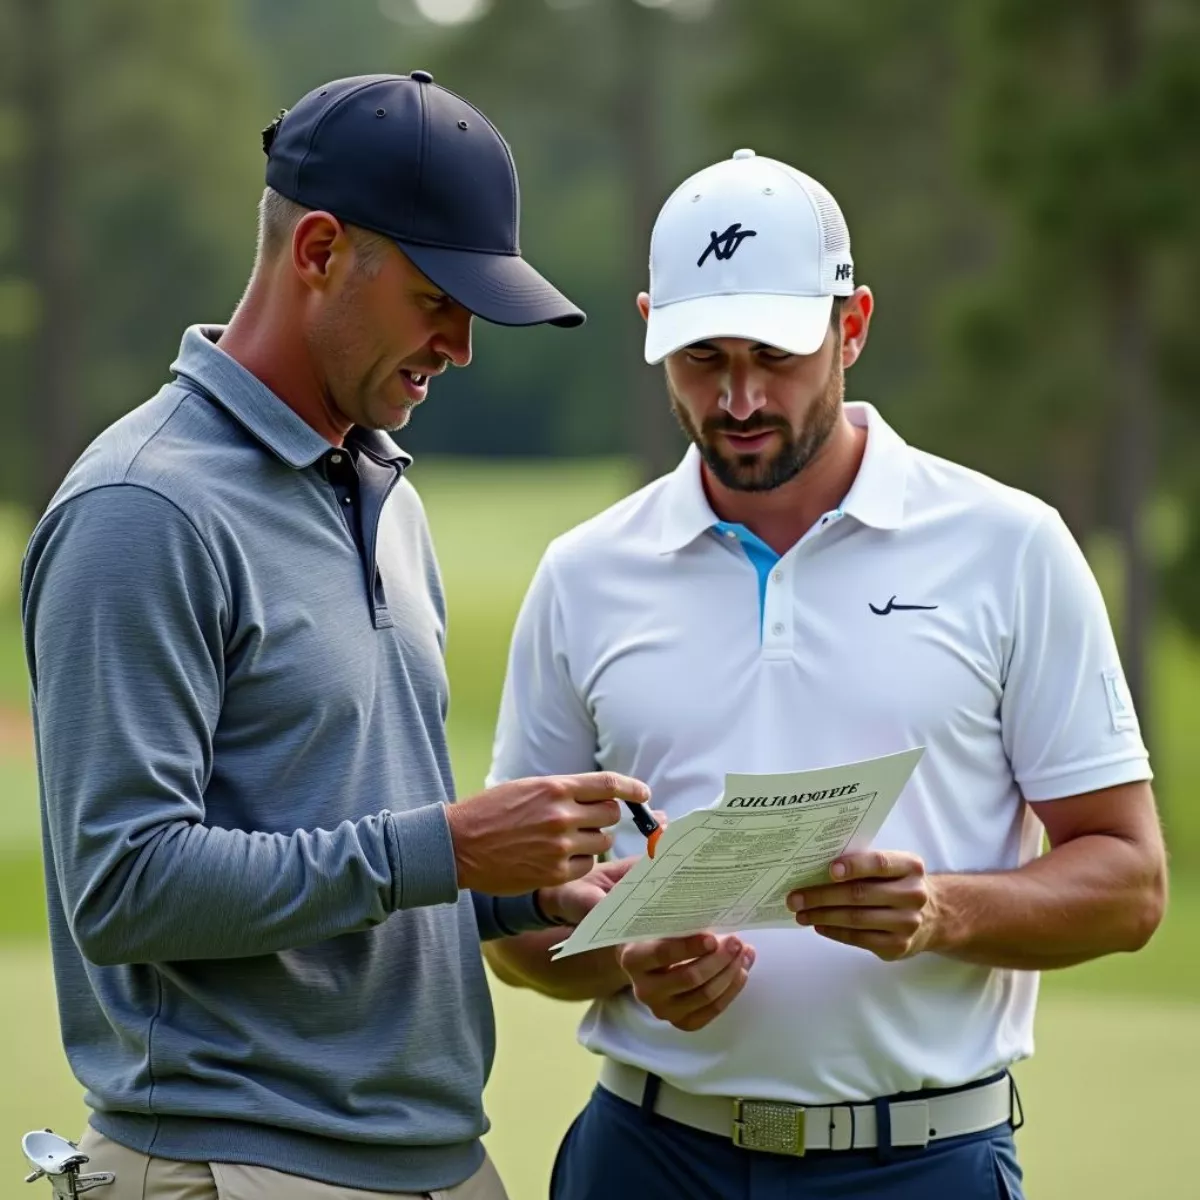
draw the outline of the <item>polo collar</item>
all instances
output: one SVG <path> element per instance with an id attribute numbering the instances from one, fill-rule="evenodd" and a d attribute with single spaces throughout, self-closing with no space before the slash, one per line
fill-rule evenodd
<path id="1" fill-rule="evenodd" d="M 688 448 L 682 461 L 667 479 L 664 491 L 664 512 L 659 544 L 660 554 L 667 554 L 683 549 L 720 520 L 712 510 L 703 487 L 701 473 L 701 456 L 693 443 Z"/>
<path id="2" fill-rule="evenodd" d="M 845 404 L 845 412 L 852 424 L 867 429 L 867 442 L 862 462 L 853 484 L 840 506 L 841 512 L 868 526 L 884 530 L 894 530 L 902 527 L 909 458 L 909 447 L 869 403 Z M 702 482 L 700 453 L 694 445 L 690 445 L 680 464 L 667 479 L 663 496 L 665 508 L 658 547 L 661 555 L 679 551 L 719 522 L 708 501 Z"/>
<path id="3" fill-rule="evenodd" d="M 193 325 L 185 331 L 178 355 L 170 369 L 173 374 L 189 381 L 225 409 L 263 445 L 289 466 L 298 469 L 310 466 L 330 450 L 331 444 L 297 414 L 259 379 L 215 344 L 226 327 L 219 325 Z M 406 468 L 413 460 L 384 433 L 355 427 L 347 438 L 377 460 Z"/>
<path id="4" fill-rule="evenodd" d="M 903 525 L 910 452 L 908 445 L 887 423 L 872 405 L 865 403 L 851 403 L 844 406 L 851 424 L 867 429 L 867 442 L 862 462 L 853 484 L 840 506 L 842 512 L 853 517 L 864 525 L 883 530 L 897 530 Z"/>

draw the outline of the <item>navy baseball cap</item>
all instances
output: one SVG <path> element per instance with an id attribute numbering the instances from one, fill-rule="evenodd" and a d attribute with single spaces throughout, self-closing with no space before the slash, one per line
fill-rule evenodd
<path id="1" fill-rule="evenodd" d="M 510 149 L 498 131 L 478 109 L 435 83 L 427 71 L 415 71 L 408 75 L 367 75 L 332 81 L 310 92 L 263 130 L 267 186 L 308 209 L 327 211 L 343 221 L 390 237 L 425 276 L 469 311 L 495 324 L 578 326 L 586 316 L 521 257 L 519 246 L 519 185 Z"/>

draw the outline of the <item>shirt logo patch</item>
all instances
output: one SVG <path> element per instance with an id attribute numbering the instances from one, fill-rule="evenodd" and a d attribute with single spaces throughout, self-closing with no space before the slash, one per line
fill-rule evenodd
<path id="1" fill-rule="evenodd" d="M 1137 729 L 1137 720 L 1129 690 L 1122 671 L 1118 668 L 1108 668 L 1103 673 L 1105 694 L 1111 721 L 1113 733 L 1133 730 Z"/>
<path id="2" fill-rule="evenodd" d="M 896 596 L 893 595 L 885 607 L 880 608 L 869 602 L 869 607 L 875 615 L 884 616 L 896 611 L 931 611 L 937 609 L 938 605 L 896 604 Z"/>

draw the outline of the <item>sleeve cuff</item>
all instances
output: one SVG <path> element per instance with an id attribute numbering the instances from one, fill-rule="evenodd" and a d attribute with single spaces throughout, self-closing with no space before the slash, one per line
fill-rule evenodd
<path id="1" fill-rule="evenodd" d="M 1045 773 L 1035 779 L 1018 779 L 1018 785 L 1025 800 L 1033 803 L 1068 798 L 1130 783 L 1152 780 L 1153 774 L 1146 753 L 1113 761 L 1072 767 L 1058 773 Z"/>
<path id="2" fill-rule="evenodd" d="M 518 896 L 497 897 L 476 892 L 473 896 L 481 940 L 487 941 L 557 926 L 557 922 L 550 920 L 542 911 L 533 892 Z"/>
<path id="3" fill-rule="evenodd" d="M 405 812 L 388 814 L 388 850 L 393 872 L 393 898 L 395 910 L 456 902 L 459 891 L 452 842 L 444 804 L 434 804 Z"/>
<path id="4" fill-rule="evenodd" d="M 497 922 L 509 935 L 552 927 L 559 924 L 546 916 L 538 902 L 536 892 L 514 897 L 495 897 L 495 907 Z"/>

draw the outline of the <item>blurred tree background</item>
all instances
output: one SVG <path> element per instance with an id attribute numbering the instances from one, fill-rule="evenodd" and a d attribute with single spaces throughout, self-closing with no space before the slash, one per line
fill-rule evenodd
<path id="1" fill-rule="evenodd" d="M 100 429 L 161 386 L 187 324 L 226 320 L 249 276 L 263 175 L 261 128 L 315 85 L 349 74 L 422 68 L 487 111 L 512 144 L 523 187 L 522 243 L 531 260 L 590 313 L 583 331 L 478 329 L 473 369 L 444 377 L 402 436 L 437 539 L 450 605 L 451 751 L 460 792 L 476 791 L 486 774 L 509 633 L 523 590 L 548 539 L 675 463 L 682 448 L 657 370 L 644 366 L 634 295 L 646 285 L 649 231 L 660 204 L 687 175 L 743 146 L 793 163 L 830 187 L 850 221 L 857 271 L 879 300 L 868 352 L 847 378 L 849 398 L 873 401 L 908 441 L 1041 495 L 1063 512 L 1102 581 L 1152 753 L 1173 861 L 1171 912 L 1148 950 L 1046 975 L 1036 1062 L 1017 1070 L 1032 1119 L 1021 1143 L 1035 1199 L 1187 1193 L 1191 1146 L 1162 1115 L 1188 1111 L 1200 1062 L 1200 816 L 1190 797 L 1200 778 L 1200 392 L 1200 341 L 1191 328 L 1200 272 L 1200 0 L 883 0 L 859 5 L 806 0 L 0 0 L 0 511 L 0 979 L 0 1058 L 21 1086 L 0 1091 L 0 1179 L 20 1179 L 19 1134 L 30 1128 L 79 1129 L 84 1109 L 57 1044 L 45 926 L 36 774 L 17 601 L 18 565 L 31 524 L 75 456 Z M 497 987 L 500 1057 L 489 1089 L 490 1147 L 515 1196 L 543 1195 L 557 1139 L 595 1080 L 590 1056 L 569 1047 L 576 1010 Z M 1129 1106 L 1111 1098 L 1149 1095 L 1156 1103 Z"/>
<path id="2" fill-rule="evenodd" d="M 1150 631 L 1162 623 L 1200 634 L 1200 344 L 1192 331 L 1190 302 L 1199 281 L 1200 0 L 902 0 L 855 6 L 812 0 L 311 0 L 1 0 L 0 5 L 0 365 L 7 436 L 0 445 L 0 497 L 34 514 L 88 438 L 160 385 L 185 324 L 226 318 L 249 269 L 262 168 L 259 129 L 316 83 L 348 73 L 425 67 L 492 115 L 512 145 L 522 178 L 524 250 L 590 314 L 584 332 L 478 330 L 476 369 L 443 381 L 402 439 L 417 454 L 562 458 L 625 455 L 645 479 L 671 466 L 680 449 L 656 372 L 643 365 L 634 295 L 645 283 L 648 231 L 660 203 L 685 175 L 743 145 L 792 162 L 827 183 L 849 216 L 859 274 L 880 300 L 869 353 L 849 379 L 850 396 L 876 402 L 909 440 L 1040 494 L 1059 508 L 1107 576 L 1129 677 L 1152 742 L 1157 728 L 1147 692 Z"/>

